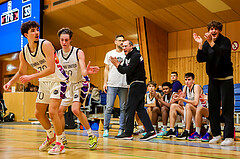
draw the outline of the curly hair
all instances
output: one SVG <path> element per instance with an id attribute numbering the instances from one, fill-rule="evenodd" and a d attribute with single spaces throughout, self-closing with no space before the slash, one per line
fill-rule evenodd
<path id="1" fill-rule="evenodd" d="M 217 21 L 212 21 L 207 24 L 208 32 L 212 27 L 215 28 L 219 29 L 219 31 L 222 31 L 222 27 L 223 27 L 222 23 Z"/>
<path id="2" fill-rule="evenodd" d="M 30 20 L 26 22 L 21 25 L 21 33 L 25 38 L 24 33 L 28 33 L 28 29 L 29 30 L 32 28 L 37 28 L 35 27 L 39 28 L 41 26 L 35 21 L 30 21 Z"/>

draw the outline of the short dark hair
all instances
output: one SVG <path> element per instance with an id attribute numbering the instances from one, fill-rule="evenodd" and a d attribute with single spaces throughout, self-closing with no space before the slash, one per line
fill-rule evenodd
<path id="1" fill-rule="evenodd" d="M 176 74 L 177 77 L 178 75 L 178 73 L 176 72 L 171 72 L 171 74 Z"/>
<path id="2" fill-rule="evenodd" d="M 165 82 L 162 84 L 162 88 L 164 86 L 168 86 L 171 90 L 172 88 L 172 84 L 169 82 Z"/>
<path id="3" fill-rule="evenodd" d="M 116 35 L 115 40 L 117 40 L 117 38 L 122 37 L 124 38 L 124 35 L 120 34 L 121 35 Z"/>
<path id="4" fill-rule="evenodd" d="M 28 33 L 28 31 L 32 28 L 37 28 L 35 27 L 39 28 L 41 26 L 35 21 L 30 21 L 30 20 L 26 22 L 21 25 L 21 33 L 25 38 L 24 33 Z"/>
<path id="5" fill-rule="evenodd" d="M 59 38 L 61 35 L 62 34 L 68 34 L 71 40 L 73 34 L 72 30 L 70 28 L 66 27 L 67 28 L 61 28 L 58 32 L 57 34 Z"/>
<path id="6" fill-rule="evenodd" d="M 185 74 L 185 78 L 193 77 L 191 78 L 194 79 L 195 77 L 196 76 L 192 73 L 190 72 Z"/>
<path id="7" fill-rule="evenodd" d="M 129 40 L 125 40 L 128 41 L 130 46 L 133 46 L 133 42 Z"/>
<path id="8" fill-rule="evenodd" d="M 208 32 L 212 27 L 215 28 L 216 28 L 220 30 L 221 31 L 222 31 L 222 27 L 223 27 L 222 23 L 217 21 L 212 21 L 207 24 Z"/>
<path id="9" fill-rule="evenodd" d="M 153 85 L 155 88 L 157 86 L 156 82 L 152 81 L 149 81 L 147 84 L 147 88 L 150 84 Z"/>

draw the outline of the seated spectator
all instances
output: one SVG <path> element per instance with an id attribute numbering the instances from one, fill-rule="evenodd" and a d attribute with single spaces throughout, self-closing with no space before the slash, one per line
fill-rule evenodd
<path id="1" fill-rule="evenodd" d="M 161 137 L 167 133 L 167 124 L 169 115 L 170 107 L 170 106 L 172 102 L 172 84 L 170 82 L 166 82 L 162 84 L 163 92 L 164 94 L 162 98 L 157 97 L 159 96 L 154 97 L 160 102 L 159 106 L 153 107 L 152 118 L 152 124 L 158 126 L 158 116 L 161 115 L 162 117 L 163 126 L 160 132 L 160 133 L 156 134 L 160 137 Z"/>
<path id="2" fill-rule="evenodd" d="M 30 87 L 29 92 L 34 92 L 34 86 L 33 83 Z"/>
<path id="3" fill-rule="evenodd" d="M 26 87 L 25 88 L 25 92 L 30 92 L 30 88 L 32 84 L 29 82 L 28 82 Z"/>
<path id="4" fill-rule="evenodd" d="M 163 94 L 163 89 L 161 85 L 159 85 L 156 91 L 157 92 L 161 94 L 163 97 L 164 92 Z"/>
<path id="5" fill-rule="evenodd" d="M 182 97 L 176 96 L 175 99 L 181 102 L 185 102 L 186 103 L 185 110 L 186 113 L 184 114 L 186 122 L 186 128 L 184 131 L 177 139 L 184 139 L 182 140 L 188 139 L 188 138 L 190 135 L 190 129 L 192 121 L 192 117 L 194 120 L 196 113 L 196 111 L 198 107 L 202 107 L 202 105 L 200 101 L 200 95 L 202 94 L 202 90 L 199 84 L 194 84 L 195 80 L 194 79 L 194 74 L 192 73 L 186 73 L 185 76 L 185 83 L 186 85 L 184 86 L 183 91 L 184 96 Z M 184 98 L 187 97 L 187 99 Z"/>
<path id="6" fill-rule="evenodd" d="M 178 93 L 179 90 L 182 90 L 182 84 L 181 84 L 179 80 L 178 82 L 178 73 L 177 72 L 173 72 L 171 73 L 172 87 L 172 92 L 174 93 Z"/>
<path id="7" fill-rule="evenodd" d="M 38 88 L 40 88 L 38 86 L 34 86 L 33 90 L 34 92 L 38 92 Z"/>
<path id="8" fill-rule="evenodd" d="M 186 84 L 182 92 L 180 90 L 178 94 L 176 92 L 173 96 L 173 102 L 178 100 L 178 104 L 171 104 L 170 111 L 170 129 L 167 133 L 167 134 L 163 136 L 165 138 L 176 137 L 176 132 L 174 132 L 174 128 L 177 116 L 177 113 L 181 114 L 185 118 L 186 116 L 186 128 L 184 131 L 177 139 L 187 139 L 190 133 L 190 129 L 192 117 L 192 113 L 193 114 L 195 115 L 194 111 L 197 106 L 201 106 L 201 104 L 199 101 L 201 92 L 201 88 L 199 85 L 195 85 L 194 82 L 194 74 L 192 73 L 186 73 L 185 76 L 185 82 Z M 185 108 L 186 110 L 186 114 L 184 114 L 184 106 L 183 102 L 187 103 Z M 184 98 L 187 96 L 187 99 Z M 193 112 L 191 111 L 192 109 L 193 111 Z"/>
<path id="9" fill-rule="evenodd" d="M 89 92 L 91 95 L 91 109 L 92 109 L 90 113 L 91 114 L 95 114 L 96 113 L 95 110 L 96 105 L 100 104 L 99 103 L 100 97 L 100 92 L 96 86 L 91 83 L 90 82 L 90 87 Z M 88 100 L 90 100 L 89 98 Z"/>
<path id="10" fill-rule="evenodd" d="M 161 94 L 157 92 L 156 92 L 155 88 L 156 90 L 156 84 L 157 86 L 156 82 L 152 81 L 150 81 L 147 83 L 147 87 L 148 93 L 145 94 L 145 107 L 147 110 L 150 120 L 152 121 L 152 116 L 153 108 L 157 106 L 159 106 L 159 103 L 158 100 L 154 97 L 161 98 Z M 138 124 L 139 127 L 139 131 L 144 130 L 141 122 L 139 118 L 136 115 L 136 120 Z M 158 126 L 154 125 L 153 126 L 156 132 L 157 127 Z M 135 133 L 137 133 L 136 131 Z"/>

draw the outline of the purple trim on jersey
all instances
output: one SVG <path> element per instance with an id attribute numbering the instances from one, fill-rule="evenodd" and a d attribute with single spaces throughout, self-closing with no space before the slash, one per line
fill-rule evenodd
<path id="1" fill-rule="evenodd" d="M 87 96 L 88 92 L 90 88 L 90 81 L 89 83 L 90 80 L 88 76 L 84 76 L 84 80 L 85 79 L 82 83 L 83 87 L 82 85 L 81 90 L 80 101 L 82 104 L 85 100 Z"/>
<path id="2" fill-rule="evenodd" d="M 67 84 L 64 82 L 60 82 L 61 86 L 60 91 L 61 89 L 60 93 L 60 97 L 61 99 L 65 99 L 66 98 L 65 94 L 67 89 Z"/>

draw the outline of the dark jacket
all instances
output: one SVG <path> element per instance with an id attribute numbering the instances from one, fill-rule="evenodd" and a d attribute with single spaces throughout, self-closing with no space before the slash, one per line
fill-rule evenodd
<path id="1" fill-rule="evenodd" d="M 144 83 L 146 79 L 145 75 L 144 62 L 142 57 L 139 51 L 135 48 L 133 48 L 133 50 L 127 54 L 125 59 L 124 62 L 123 66 L 119 65 L 117 69 L 122 74 L 126 74 L 127 76 L 127 82 L 128 86 L 131 82 L 138 80 L 139 81 L 144 81 Z"/>
<path id="2" fill-rule="evenodd" d="M 233 69 L 231 59 L 231 43 L 229 39 L 221 34 L 219 34 L 219 36 L 215 42 L 215 44 L 212 48 L 207 41 L 204 42 L 202 50 L 198 50 L 197 57 L 197 61 L 200 62 L 206 62 L 206 71 L 210 79 L 211 78 L 222 78 L 233 75 Z"/>

